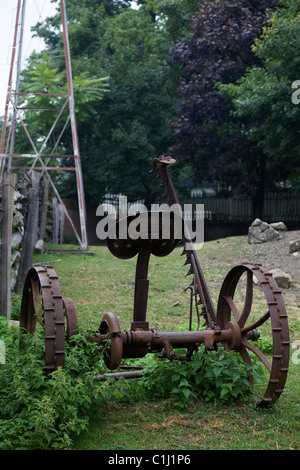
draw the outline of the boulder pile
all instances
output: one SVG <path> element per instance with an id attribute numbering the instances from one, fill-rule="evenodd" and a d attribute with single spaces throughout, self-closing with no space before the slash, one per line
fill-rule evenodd
<path id="1" fill-rule="evenodd" d="M 286 228 L 284 224 L 280 223 L 269 224 L 264 222 L 257 218 L 253 222 L 249 228 L 248 233 L 248 244 L 256 244 L 268 242 L 280 239 L 282 238 L 279 230 L 282 230 L 283 225 Z"/>

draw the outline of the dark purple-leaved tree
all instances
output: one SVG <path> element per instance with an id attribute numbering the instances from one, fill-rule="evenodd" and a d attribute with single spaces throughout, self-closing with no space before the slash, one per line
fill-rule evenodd
<path id="1" fill-rule="evenodd" d="M 173 156 L 181 161 L 190 162 L 193 168 L 193 185 L 210 179 L 231 187 L 234 193 L 251 195 L 253 199 L 253 213 L 255 217 L 261 217 L 262 213 L 264 195 L 268 182 L 267 159 L 262 150 L 254 143 L 249 141 L 243 131 L 247 126 L 247 120 L 239 120 L 231 115 L 234 104 L 220 93 L 218 84 L 235 83 L 245 72 L 248 67 L 258 63 L 258 59 L 251 50 L 251 46 L 260 35 L 267 22 L 267 9 L 276 7 L 277 1 L 273 0 L 258 1 L 254 0 L 205 0 L 200 3 L 196 12 L 190 22 L 191 34 L 175 43 L 170 50 L 172 62 L 180 71 L 178 90 L 180 100 L 176 110 L 177 119 L 170 123 L 171 132 L 174 138 L 174 145 L 170 150 Z"/>

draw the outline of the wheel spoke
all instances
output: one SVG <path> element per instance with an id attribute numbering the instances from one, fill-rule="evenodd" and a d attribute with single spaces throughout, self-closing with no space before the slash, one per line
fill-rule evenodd
<path id="1" fill-rule="evenodd" d="M 235 320 L 237 323 L 240 318 L 240 314 L 231 296 L 224 296 L 225 301 L 226 301 L 230 308 L 233 314 Z"/>
<path id="2" fill-rule="evenodd" d="M 262 317 L 251 324 L 241 329 L 242 334 L 248 333 L 247 332 L 257 328 L 268 320 L 270 316 L 270 312 L 268 311 L 267 313 L 262 316 Z"/>
<path id="3" fill-rule="evenodd" d="M 239 347 L 239 352 L 241 355 L 245 363 L 247 363 L 251 368 L 252 366 L 252 362 L 249 354 L 247 350 L 244 346 L 241 345 L 240 349 Z M 248 379 L 252 386 L 253 388 L 254 386 L 254 379 L 253 375 L 250 370 L 248 374 Z"/>
<path id="4" fill-rule="evenodd" d="M 244 338 L 241 342 L 242 345 L 254 353 L 260 360 L 265 366 L 269 372 L 270 374 L 271 372 L 271 365 L 266 356 L 255 346 L 251 343 L 245 339 Z"/>
<path id="5" fill-rule="evenodd" d="M 253 275 L 251 271 L 247 271 L 247 281 L 246 294 L 244 307 L 241 315 L 238 322 L 239 326 L 242 327 L 244 326 L 247 319 L 250 313 L 252 305 L 253 295 Z"/>
<path id="6" fill-rule="evenodd" d="M 37 315 L 39 306 L 39 300 L 40 288 L 38 279 L 35 279 L 31 278 L 31 289 L 33 302 L 33 306 L 35 315 Z"/>
<path id="7" fill-rule="evenodd" d="M 268 383 L 260 401 L 258 402 L 259 406 L 266 406 L 275 402 L 283 391 L 288 370 L 289 350 L 288 320 L 281 291 L 271 273 L 259 264 L 245 263 L 234 267 L 226 276 L 221 287 L 218 301 L 217 316 L 217 324 L 223 330 L 231 319 L 237 321 L 241 334 L 241 341 L 238 350 L 245 362 L 251 366 L 252 353 L 262 363 L 269 375 Z M 266 328 L 270 326 L 273 343 L 273 357 L 268 358 L 260 349 L 260 343 L 253 343 L 259 336 L 257 331 L 262 324 L 264 335 Z M 257 278 L 259 282 L 258 302 L 260 306 L 262 293 L 267 306 L 263 311 L 259 306 L 259 310 L 255 312 L 253 276 Z M 239 312 L 240 304 L 237 300 L 244 294 L 244 302 Z M 253 384 L 253 378 L 249 372 L 249 381 Z M 267 383 L 264 379 L 264 385 L 258 387 L 259 391 Z M 283 365 L 283 354 L 285 355 Z M 280 331 L 280 335 L 276 332 Z"/>

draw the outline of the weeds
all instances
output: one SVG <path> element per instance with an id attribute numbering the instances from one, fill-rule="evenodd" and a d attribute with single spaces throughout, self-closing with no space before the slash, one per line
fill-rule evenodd
<path id="1" fill-rule="evenodd" d="M 0 336 L 6 347 L 6 363 L 0 366 L 0 449 L 59 449 L 71 444 L 71 435 L 78 434 L 88 426 L 88 412 L 94 400 L 101 400 L 101 391 L 93 386 L 92 373 L 102 358 L 95 345 L 87 342 L 84 336 L 79 334 L 75 340 L 76 345 L 66 352 L 66 369 L 59 369 L 47 377 L 44 372 L 44 331 L 39 327 L 35 336 L 24 335 L 22 351 L 19 350 L 19 330 L 15 327 L 9 328 L 6 319 L 0 316 Z"/>
<path id="2" fill-rule="evenodd" d="M 169 403 L 180 409 L 186 408 L 189 400 L 202 398 L 206 401 L 226 403 L 233 399 L 243 399 L 249 395 L 250 389 L 245 367 L 241 367 L 240 360 L 236 355 L 229 354 L 222 350 L 218 353 L 206 354 L 203 350 L 197 354 L 191 362 L 172 362 L 161 360 L 155 355 L 150 355 L 140 361 L 144 366 L 144 372 L 138 382 L 129 383 L 124 380 L 95 383 L 92 377 L 103 371 L 103 353 L 97 344 L 87 341 L 84 334 L 80 333 L 74 339 L 74 345 L 66 350 L 65 369 L 60 368 L 47 377 L 44 372 L 44 331 L 40 326 L 34 336 L 24 335 L 22 343 L 22 350 L 19 350 L 19 330 L 15 327 L 9 327 L 6 319 L 0 316 L 0 336 L 6 347 L 6 363 L 0 367 L 0 449 L 61 449 L 72 445 L 72 437 L 87 429 L 89 422 L 89 413 L 94 406 L 111 402 L 128 402 L 157 398 L 167 398 Z"/>

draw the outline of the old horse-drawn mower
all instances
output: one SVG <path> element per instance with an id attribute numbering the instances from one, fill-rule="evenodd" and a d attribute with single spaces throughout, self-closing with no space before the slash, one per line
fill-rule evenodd
<path id="1" fill-rule="evenodd" d="M 121 331 L 117 317 L 112 312 L 105 312 L 98 331 L 89 340 L 104 345 L 104 360 L 110 370 L 118 369 L 123 358 L 140 358 L 149 353 L 161 352 L 162 356 L 172 360 L 193 360 L 193 352 L 203 343 L 206 351 L 215 350 L 222 346 L 228 351 L 238 351 L 246 364 L 252 365 L 251 356 L 256 357 L 265 366 L 267 379 L 258 399 L 259 406 L 267 406 L 277 401 L 284 388 L 288 372 L 289 356 L 289 341 L 288 320 L 282 295 L 277 283 L 270 273 L 259 264 L 244 263 L 231 269 L 222 283 L 216 310 L 213 304 L 196 252 L 185 223 L 184 217 L 180 215 L 184 230 L 181 240 L 176 236 L 175 218 L 170 218 L 171 236 L 167 239 L 162 237 L 161 226 L 153 237 L 154 231 L 149 229 L 149 237 L 120 238 L 120 227 L 122 219 L 117 220 L 114 232 L 116 236 L 107 238 L 108 248 L 115 257 L 122 259 L 129 259 L 137 255 L 133 316 L 133 320 L 129 331 Z M 34 334 L 38 321 L 45 327 L 45 369 L 48 373 L 64 366 L 65 342 L 70 340 L 78 328 L 78 322 L 74 304 L 71 299 L 66 299 L 62 297 L 58 278 L 53 268 L 48 266 L 34 265 L 28 272 L 24 287 L 21 310 L 20 325 L 22 330 Z M 192 282 L 186 289 L 190 290 L 189 330 L 185 331 L 160 332 L 150 327 L 146 317 L 149 281 L 147 277 L 150 254 L 160 257 L 170 254 L 181 242 L 183 246 L 183 254 L 186 258 L 185 264 L 190 266 L 188 274 L 192 276 Z M 152 171 L 156 171 L 170 204 L 179 204 L 167 167 L 173 160 L 169 157 L 154 159 Z M 269 327 L 273 342 L 273 349 L 269 358 L 260 349 L 260 331 L 266 332 Z M 134 216 L 128 216 L 126 222 L 127 226 Z M 195 314 L 197 327 L 192 329 Z M 253 376 L 249 372 L 249 381 L 253 383 Z"/>

